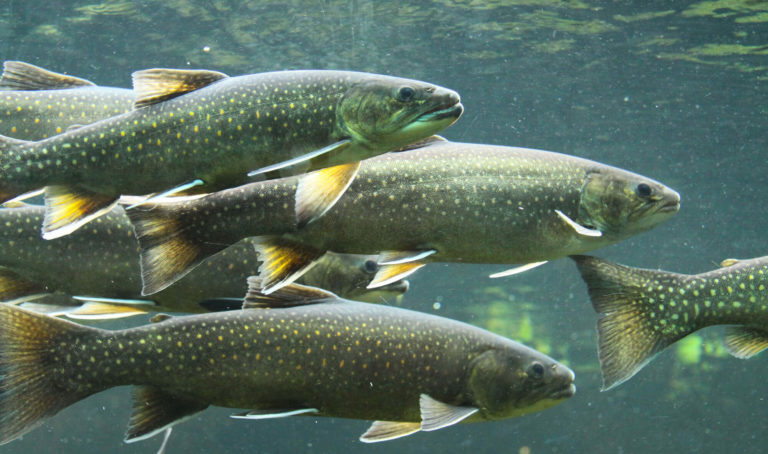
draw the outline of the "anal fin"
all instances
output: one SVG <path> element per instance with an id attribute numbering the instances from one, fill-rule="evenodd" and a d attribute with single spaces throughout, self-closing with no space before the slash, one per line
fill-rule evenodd
<path id="1" fill-rule="evenodd" d="M 247 412 L 234 414 L 230 415 L 231 418 L 236 419 L 247 419 L 252 420 L 271 419 L 288 417 L 306 414 L 318 413 L 318 409 L 314 408 L 302 408 L 298 409 L 266 409 L 252 410 Z"/>
<path id="2" fill-rule="evenodd" d="M 405 263 L 387 265 L 380 265 L 376 274 L 366 288 L 371 289 L 381 287 L 405 278 L 424 266 L 425 266 L 425 263 L 419 262 L 407 262 Z"/>
<path id="3" fill-rule="evenodd" d="M 107 320 L 123 318 L 150 313 L 151 306 L 147 305 L 141 305 L 112 303 L 93 301 L 89 301 L 79 307 L 63 314 L 69 318 L 79 320 Z"/>
<path id="4" fill-rule="evenodd" d="M 403 437 L 412 434 L 421 430 L 421 423 L 417 422 L 404 422 L 382 421 L 375 421 L 365 433 L 360 438 L 360 442 L 373 443 L 391 440 Z"/>
<path id="5" fill-rule="evenodd" d="M 348 188 L 357 174 L 360 165 L 360 161 L 326 168 L 301 176 L 295 195 L 295 213 L 298 226 L 302 227 L 325 214 L 335 204 Z"/>
<path id="6" fill-rule="evenodd" d="M 321 251 L 291 240 L 278 237 L 258 239 L 254 245 L 262 264 L 259 269 L 259 275 L 262 280 L 262 293 L 269 294 L 282 287 L 292 283 L 312 267 L 325 251 Z"/>
<path id="7" fill-rule="evenodd" d="M 133 397 L 133 411 L 125 437 L 125 442 L 129 443 L 149 438 L 180 422 L 191 417 L 207 408 L 208 404 L 168 393 L 152 386 L 141 386 L 136 388 Z"/>
<path id="8" fill-rule="evenodd" d="M 315 304 L 341 300 L 338 296 L 328 291 L 314 287 L 296 284 L 294 283 L 280 287 L 269 294 L 265 294 L 261 289 L 263 288 L 263 281 L 261 277 L 256 276 L 252 276 L 247 279 L 248 285 L 248 291 L 242 305 L 242 309 L 278 308 L 293 307 L 303 305 Z"/>
<path id="9" fill-rule="evenodd" d="M 110 211 L 117 202 L 119 195 L 97 193 L 80 187 L 67 185 L 47 186 L 45 192 L 45 215 L 43 227 L 43 239 L 55 239 L 69 234 L 88 222 Z"/>
<path id="10" fill-rule="evenodd" d="M 43 285 L 28 279 L 13 271 L 5 267 L 0 267 L 0 301 L 12 304 L 39 298 L 48 294 Z"/>
<path id="11" fill-rule="evenodd" d="M 735 357 L 742 359 L 746 359 L 755 355 L 768 348 L 768 332 L 757 328 L 738 326 L 728 326 L 726 330 L 725 346 L 729 353 Z"/>
<path id="12" fill-rule="evenodd" d="M 488 277 L 492 278 L 496 278 L 505 277 L 522 273 L 547 263 L 547 261 L 541 261 L 539 262 L 534 262 L 523 265 L 516 267 L 500 272 L 492 274 Z"/>

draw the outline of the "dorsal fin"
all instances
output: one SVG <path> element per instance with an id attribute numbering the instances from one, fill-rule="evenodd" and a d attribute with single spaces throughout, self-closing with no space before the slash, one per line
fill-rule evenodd
<path id="1" fill-rule="evenodd" d="M 338 296 L 331 292 L 319 288 L 295 284 L 290 284 L 280 288 L 267 295 L 261 292 L 262 284 L 262 279 L 257 276 L 252 276 L 247 279 L 248 285 L 248 291 L 243 304 L 243 309 L 268 308 L 283 308 L 341 300 Z"/>
<path id="2" fill-rule="evenodd" d="M 133 80 L 133 86 L 136 97 L 134 108 L 138 108 L 162 102 L 195 90 L 199 89 L 228 76 L 220 72 L 205 70 L 185 70 L 156 68 L 134 72 L 132 76 Z"/>
<path id="3" fill-rule="evenodd" d="M 445 142 L 449 141 L 443 137 L 439 135 L 434 135 L 421 140 L 404 146 L 394 151 L 397 152 L 407 151 L 420 148 L 436 143 Z"/>
<path id="4" fill-rule="evenodd" d="M 62 89 L 86 86 L 95 86 L 95 84 L 87 80 L 54 72 L 39 67 L 31 64 L 19 61 L 6 61 L 3 65 L 3 73 L 0 79 L 0 89 L 7 90 L 45 90 Z"/>

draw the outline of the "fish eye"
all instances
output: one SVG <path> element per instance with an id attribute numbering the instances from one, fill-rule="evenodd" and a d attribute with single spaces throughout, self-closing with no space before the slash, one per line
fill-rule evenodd
<path id="1" fill-rule="evenodd" d="M 534 362 L 529 368 L 529 374 L 527 375 L 531 376 L 536 379 L 540 379 L 543 377 L 544 373 L 545 370 L 543 365 L 542 364 L 538 362 Z"/>
<path id="2" fill-rule="evenodd" d="M 372 260 L 369 259 L 364 262 L 364 270 L 369 273 L 375 273 L 378 269 L 378 265 L 376 261 Z"/>
<path id="3" fill-rule="evenodd" d="M 641 197 L 644 198 L 650 197 L 652 192 L 651 188 L 648 184 L 644 183 L 641 183 L 637 185 L 636 190 L 636 194 Z"/>
<path id="4" fill-rule="evenodd" d="M 408 102 L 413 100 L 416 94 L 416 92 L 413 88 L 408 86 L 404 86 L 399 89 L 397 93 L 397 97 L 398 101 L 404 102 Z"/>

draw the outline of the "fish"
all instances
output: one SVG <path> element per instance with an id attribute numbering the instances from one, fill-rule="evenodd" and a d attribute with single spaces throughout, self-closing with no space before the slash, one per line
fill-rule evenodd
<path id="1" fill-rule="evenodd" d="M 245 184 L 257 178 L 265 179 L 304 174 L 295 194 L 296 222 L 308 225 L 331 207 L 354 179 L 361 159 L 399 148 L 429 136 L 453 124 L 464 111 L 457 92 L 421 81 L 360 72 L 315 70 L 281 71 L 230 77 L 218 71 L 155 69 L 133 72 L 135 102 L 133 111 L 65 131 L 41 141 L 25 141 L 0 135 L 0 203 L 45 187 L 46 215 L 41 232 L 46 240 L 62 237 L 112 209 L 121 195 L 149 195 L 144 201 L 171 195 L 205 193 Z"/>
<path id="2" fill-rule="evenodd" d="M 18 139 L 35 141 L 44 139 L 76 127 L 128 112 L 132 110 L 135 97 L 133 90 L 123 88 L 99 86 L 85 79 L 53 72 L 43 68 L 20 61 L 6 61 L 3 65 L 3 73 L 0 79 L 0 135 Z"/>
<path id="3" fill-rule="evenodd" d="M 602 391 L 610 390 L 630 379 L 666 348 L 697 330 L 714 325 L 731 325 L 726 328 L 725 347 L 736 358 L 750 358 L 768 347 L 768 256 L 724 262 L 726 266 L 710 271 L 693 275 L 629 267 L 591 256 L 573 256 L 574 260 L 587 286 L 594 310 L 602 316 L 598 321 L 598 352 L 603 378 Z"/>
<path id="4" fill-rule="evenodd" d="M 149 296 L 174 282 L 206 257 L 244 237 L 257 237 L 259 257 L 264 262 L 260 270 L 267 293 L 289 283 L 311 268 L 325 252 L 378 254 L 379 271 L 369 287 L 373 288 L 407 276 L 431 261 L 500 264 L 535 264 L 604 247 L 650 229 L 672 217 L 679 210 L 679 193 L 647 177 L 589 160 L 547 151 L 491 145 L 450 142 L 437 136 L 419 148 L 383 155 L 363 162 L 358 177 L 333 208 L 315 222 L 299 228 L 294 220 L 291 194 L 300 182 L 291 178 L 250 184 L 190 200 L 166 201 L 128 211 L 140 246 L 143 293 Z"/>
<path id="5" fill-rule="evenodd" d="M 252 277 L 242 310 L 175 317 L 160 317 L 157 323 L 124 330 L 110 331 L 83 326 L 9 305 L 0 305 L 0 445 L 18 438 L 64 408 L 88 396 L 116 386 L 135 385 L 133 411 L 124 440 L 129 443 L 151 437 L 211 406 L 251 409 L 232 416 L 239 419 L 260 419 L 304 415 L 375 420 L 360 439 L 365 442 L 382 442 L 418 432 L 436 430 L 462 422 L 495 421 L 543 410 L 564 401 L 575 393 L 574 373 L 562 364 L 537 351 L 506 338 L 457 321 L 395 307 L 342 300 L 327 291 L 294 284 L 270 295 L 260 294 L 258 278 Z"/>
<path id="6" fill-rule="evenodd" d="M 25 303 L 33 301 L 40 310 L 51 310 L 74 318 L 107 319 L 161 311 L 196 313 L 240 308 L 246 287 L 245 279 L 258 271 L 253 241 L 247 238 L 229 247 L 209 260 L 177 284 L 147 298 L 141 296 L 140 268 L 138 258 L 139 248 L 124 208 L 118 206 L 86 227 L 55 241 L 48 241 L 41 238 L 37 227 L 44 215 L 44 206 L 20 204 L 12 208 L 0 208 L 0 292 L 0 302 Z M 377 273 L 376 256 L 328 254 L 321 261 L 323 265 L 303 276 L 303 283 L 327 289 L 345 298 L 374 302 L 385 302 L 405 293 L 410 285 L 404 279 L 382 289 L 365 288 Z"/>

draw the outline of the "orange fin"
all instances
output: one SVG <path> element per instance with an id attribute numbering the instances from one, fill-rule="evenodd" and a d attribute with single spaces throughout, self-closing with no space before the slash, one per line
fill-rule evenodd
<path id="1" fill-rule="evenodd" d="M 297 242 L 278 237 L 258 239 L 254 246 L 262 263 L 259 269 L 259 275 L 262 280 L 262 293 L 269 294 L 282 287 L 292 283 L 312 267 L 325 252 L 304 245 Z"/>
<path id="2" fill-rule="evenodd" d="M 338 296 L 328 291 L 314 287 L 296 284 L 295 283 L 283 286 L 269 294 L 262 293 L 263 281 L 261 277 L 252 276 L 247 279 L 248 285 L 248 291 L 243 304 L 243 309 L 269 308 L 291 307 L 340 300 Z"/>
<path id="3" fill-rule="evenodd" d="M 376 275 L 372 281 L 367 286 L 368 289 L 378 288 L 400 280 L 412 274 L 425 265 L 425 263 L 414 261 L 409 262 L 392 264 L 388 265 L 380 265 Z"/>
<path id="4" fill-rule="evenodd" d="M 729 353 L 735 357 L 742 359 L 747 359 L 759 353 L 768 348 L 768 333 L 764 330 L 756 328 L 740 326 L 730 326 L 726 328 L 726 337 L 725 344 Z"/>
<path id="5" fill-rule="evenodd" d="M 298 226 L 302 227 L 322 216 L 335 204 L 348 188 L 357 174 L 360 165 L 360 161 L 326 168 L 303 175 L 300 179 L 296 192 L 296 198 L 295 209 Z"/>
<path id="6" fill-rule="evenodd" d="M 360 442 L 373 443 L 387 441 L 399 438 L 412 434 L 421 430 L 421 423 L 416 422 L 375 421 L 365 433 L 360 438 Z"/>
<path id="7" fill-rule="evenodd" d="M 209 85 L 214 82 L 228 77 L 227 75 L 219 72 L 206 70 L 189 70 L 167 69 L 158 68 L 137 71 L 132 74 L 134 90 L 136 94 L 136 100 L 133 108 L 139 108 L 162 102 Z"/>
<path id="8" fill-rule="evenodd" d="M 43 226 L 43 239 L 55 239 L 69 234 L 90 221 L 110 211 L 116 204 L 119 196 L 97 193 L 77 186 L 61 185 L 47 186 L 45 190 L 45 216 Z"/>
<path id="9" fill-rule="evenodd" d="M 5 267 L 0 267 L 0 301 L 11 304 L 35 299 L 44 296 L 48 293 L 43 285 L 36 283 Z"/>

